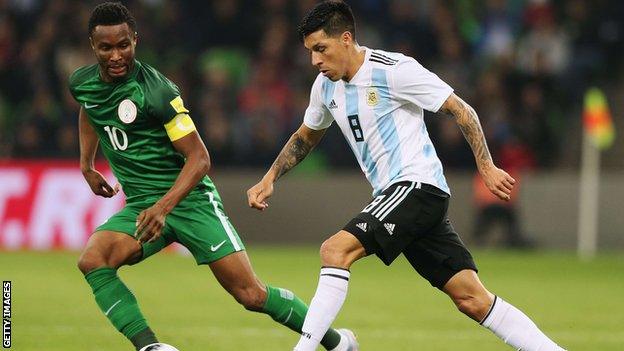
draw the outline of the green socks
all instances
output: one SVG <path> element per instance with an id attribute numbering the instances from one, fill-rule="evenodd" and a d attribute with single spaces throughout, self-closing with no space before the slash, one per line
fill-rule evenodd
<path id="1" fill-rule="evenodd" d="M 84 276 L 91 287 L 97 304 L 105 315 L 111 322 L 117 330 L 123 334 L 133 343 L 137 350 L 146 345 L 158 342 L 153 332 L 149 328 L 145 319 L 141 313 L 136 299 L 132 293 L 119 278 L 115 268 L 97 268 Z"/>
<path id="2" fill-rule="evenodd" d="M 148 326 L 146 321 L 141 313 L 136 299 L 132 293 L 118 277 L 116 269 L 110 268 L 98 268 L 85 275 L 86 280 L 91 287 L 97 303 L 102 311 L 115 327 L 119 331 L 123 334 L 133 343 L 137 350 L 149 344 L 158 342 L 154 334 Z M 285 289 L 266 286 L 267 298 L 262 311 L 274 320 L 300 334 L 308 308 L 306 304 L 290 291 Z M 338 332 L 330 328 L 322 339 L 321 343 L 328 351 L 334 348 L 339 344 L 341 337 Z"/>
<path id="3" fill-rule="evenodd" d="M 290 291 L 285 289 L 273 287 L 266 285 L 267 294 L 267 298 L 263 308 L 263 312 L 271 316 L 273 320 L 283 325 L 300 334 L 302 330 L 303 325 L 308 308 L 306 304 L 302 301 Z M 328 350 L 335 348 L 339 344 L 341 337 L 338 332 L 330 328 L 321 341 L 321 345 Z"/>
<path id="4" fill-rule="evenodd" d="M 155 335 L 152 330 L 148 326 L 148 328 L 141 331 L 134 335 L 130 340 L 137 350 L 139 350 L 145 346 L 150 344 L 157 343 L 158 341 Z"/>

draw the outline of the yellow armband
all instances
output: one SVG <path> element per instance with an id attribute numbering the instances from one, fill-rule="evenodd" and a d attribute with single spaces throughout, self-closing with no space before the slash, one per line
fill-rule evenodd
<path id="1" fill-rule="evenodd" d="M 188 114 L 178 114 L 169 122 L 164 125 L 167 133 L 171 141 L 175 141 L 187 135 L 196 130 L 196 128 L 192 120 Z"/>

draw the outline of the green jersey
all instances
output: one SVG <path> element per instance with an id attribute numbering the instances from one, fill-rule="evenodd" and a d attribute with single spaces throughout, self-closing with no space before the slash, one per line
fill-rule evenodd
<path id="1" fill-rule="evenodd" d="M 69 80 L 69 88 L 74 98 L 82 106 L 98 136 L 102 150 L 125 193 L 129 202 L 153 195 L 163 195 L 171 188 L 178 176 L 185 162 L 184 157 L 173 147 L 172 140 L 176 140 L 176 135 L 185 135 L 195 129 L 180 96 L 178 87 L 150 65 L 135 61 L 134 69 L 122 80 L 108 83 L 101 80 L 97 64 L 81 67 L 72 74 Z M 215 188 L 212 182 L 206 175 L 190 193 L 203 193 Z"/>

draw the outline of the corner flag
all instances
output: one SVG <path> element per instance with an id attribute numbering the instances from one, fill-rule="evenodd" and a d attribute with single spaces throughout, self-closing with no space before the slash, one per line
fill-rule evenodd
<path id="1" fill-rule="evenodd" d="M 583 123 L 584 127 L 584 131 L 589 137 L 592 142 L 598 149 L 603 150 L 607 149 L 612 145 L 615 138 L 615 131 L 610 113 L 604 93 L 599 89 L 594 87 L 589 89 L 586 93 L 584 100 Z"/>

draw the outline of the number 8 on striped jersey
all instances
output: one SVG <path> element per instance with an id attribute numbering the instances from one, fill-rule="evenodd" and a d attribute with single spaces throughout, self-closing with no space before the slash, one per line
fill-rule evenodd
<path id="1" fill-rule="evenodd" d="M 349 117 L 348 115 L 349 124 L 356 142 L 360 142 L 364 141 L 363 133 L 358 116 L 359 115 L 350 115 Z"/>

